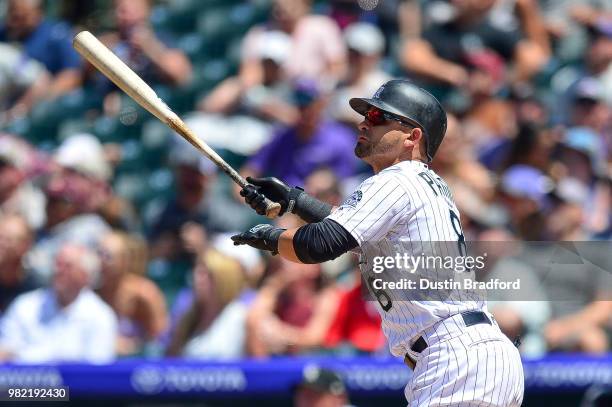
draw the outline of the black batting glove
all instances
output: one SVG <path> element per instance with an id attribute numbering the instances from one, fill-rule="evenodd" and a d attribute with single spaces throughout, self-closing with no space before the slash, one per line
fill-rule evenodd
<path id="1" fill-rule="evenodd" d="M 257 249 L 269 251 L 274 255 L 278 254 L 278 242 L 280 235 L 287 229 L 278 228 L 268 224 L 260 224 L 245 232 L 232 236 L 231 238 L 236 246 L 241 245 L 248 245 Z"/>
<path id="2" fill-rule="evenodd" d="M 266 207 L 263 199 L 267 198 L 281 205 L 280 216 L 287 212 L 294 212 L 296 202 L 298 198 L 304 191 L 299 188 L 292 188 L 277 178 L 273 177 L 257 178 L 247 177 L 246 180 L 251 184 L 241 190 L 240 195 L 244 197 L 247 204 L 251 206 L 259 215 L 266 215 Z"/>

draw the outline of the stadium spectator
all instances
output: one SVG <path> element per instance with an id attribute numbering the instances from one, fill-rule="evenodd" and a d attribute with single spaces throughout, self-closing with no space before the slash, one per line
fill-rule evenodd
<path id="1" fill-rule="evenodd" d="M 554 273 L 547 273 L 544 282 L 548 295 L 551 300 L 552 318 L 544 327 L 544 336 L 550 351 L 580 352 L 593 353 L 604 353 L 610 350 L 609 338 L 606 331 L 609 327 L 609 318 L 612 310 L 609 298 L 609 272 L 605 272 L 592 264 L 594 257 L 601 257 L 601 252 L 591 256 L 589 261 L 579 264 L 555 264 Z M 598 264 L 610 264 L 608 259 Z"/>
<path id="2" fill-rule="evenodd" d="M 499 200 L 509 213 L 507 228 L 522 239 L 527 240 L 541 240 L 545 238 L 545 232 L 544 228 L 545 218 L 550 207 L 548 194 L 554 190 L 554 181 L 540 170 L 526 165 L 519 164 L 508 168 L 503 174 L 498 189 L 498 196 Z"/>
<path id="3" fill-rule="evenodd" d="M 292 263 L 283 259 L 275 259 L 275 264 L 270 266 L 270 275 L 264 282 L 250 308 L 247 323 L 247 348 L 250 355 L 257 357 L 265 357 L 276 354 L 294 354 L 312 351 L 323 346 L 325 337 L 328 331 L 338 304 L 338 294 L 336 288 L 325 278 L 319 265 Z"/>
<path id="4" fill-rule="evenodd" d="M 11 44 L 0 43 L 0 54 L 4 56 L 0 61 L 0 124 L 5 124 L 9 123 L 14 119 L 26 115 L 34 104 L 45 95 L 47 89 L 50 83 L 50 77 L 45 68 L 42 64 L 26 55 L 22 50 Z"/>
<path id="5" fill-rule="evenodd" d="M 99 244 L 98 251 L 101 262 L 101 270 L 100 283 L 97 289 L 98 294 L 114 311 L 118 319 L 118 326 L 119 332 L 117 346 L 117 352 L 118 356 L 141 354 L 147 342 L 155 340 L 166 328 L 167 321 L 166 304 L 162 294 L 155 284 L 145 277 L 131 272 L 129 265 L 129 237 L 119 232 L 112 232 L 102 237 Z"/>
<path id="6" fill-rule="evenodd" d="M 543 327 L 549 320 L 551 312 L 545 288 L 534 268 L 526 259 L 528 255 L 528 249 L 522 248 L 521 244 L 513 234 L 505 230 L 497 228 L 490 228 L 477 236 L 478 253 L 486 253 L 485 268 L 477 271 L 479 281 L 489 281 L 497 279 L 501 281 L 520 281 L 520 290 L 491 290 L 487 292 L 488 308 L 495 318 L 501 330 L 508 338 L 516 343 L 523 356 L 538 357 L 546 353 L 547 349 L 543 334 Z"/>
<path id="7" fill-rule="evenodd" d="M 584 50 L 588 48 L 591 44 L 588 31 L 595 29 L 605 29 L 606 25 L 612 20 L 612 5 L 604 0 L 538 0 L 547 29 L 553 40 L 555 56 L 563 62 L 574 62 L 580 58 Z"/>
<path id="8" fill-rule="evenodd" d="M 9 305 L 18 295 L 36 288 L 35 284 L 31 277 L 24 267 L 24 256 L 31 246 L 32 240 L 32 232 L 25 220 L 21 216 L 14 214 L 6 214 L 0 216 L 0 257 L 0 316 L 3 314 Z"/>
<path id="9" fill-rule="evenodd" d="M 148 274 L 163 291 L 167 301 L 171 306 L 176 295 L 187 283 L 189 274 L 195 264 L 197 255 L 203 252 L 207 246 L 208 233 L 219 231 L 224 218 L 211 216 L 212 207 L 210 189 L 215 176 L 216 167 L 186 142 L 181 142 L 171 149 L 169 160 L 174 173 L 175 194 L 156 211 L 152 210 L 148 222 L 148 235 L 151 257 Z M 222 206 L 219 210 L 224 211 L 228 209 Z M 229 212 L 226 216 L 233 216 Z"/>
<path id="10" fill-rule="evenodd" d="M 45 18 L 43 10 L 43 0 L 8 0 L 7 13 L 4 23 L 0 28 L 0 42 L 16 43 L 23 47 L 25 54 L 41 63 L 52 76 L 51 82 L 45 89 L 45 97 L 53 98 L 68 92 L 78 87 L 81 83 L 80 60 L 76 52 L 71 46 L 73 33 L 71 28 L 65 23 L 51 21 Z"/>
<path id="11" fill-rule="evenodd" d="M 35 230 L 43 226 L 45 219 L 45 197 L 43 193 L 29 178 L 36 173 L 38 164 L 44 168 L 44 163 L 37 163 L 37 154 L 31 146 L 18 137 L 6 134 L 0 134 L 0 213 L 18 213 L 28 222 L 30 228 Z"/>
<path id="12" fill-rule="evenodd" d="M 322 368 L 315 365 L 308 365 L 304 368 L 303 375 L 303 379 L 296 388 L 294 394 L 294 407 L 345 407 L 349 406 L 347 391 L 342 379 L 339 374 L 331 370 Z"/>
<path id="13" fill-rule="evenodd" d="M 537 3 L 533 0 L 516 0 L 516 9 L 520 22 L 520 29 L 507 25 L 507 19 L 492 19 L 491 11 L 497 0 L 447 0 L 449 1 L 432 2 L 425 12 L 430 22 L 423 30 L 422 38 L 406 41 L 401 58 L 402 64 L 412 73 L 433 87 L 438 86 L 440 95 L 445 95 L 453 87 L 467 87 L 473 79 L 471 68 L 474 64 L 500 64 L 500 57 L 507 63 L 514 63 L 514 71 L 509 78 L 511 82 L 522 82 L 528 80 L 543 67 L 550 57 L 548 38 L 539 14 Z"/>
<path id="14" fill-rule="evenodd" d="M 19 296 L 10 307 L 0 322 L 0 360 L 5 360 L 26 363 L 81 362 L 94 363 L 106 363 L 114 360 L 117 331 L 117 321 L 113 312 L 91 289 L 98 277 L 100 262 L 95 252 L 84 246 L 69 243 L 62 246 L 56 257 L 52 285 L 48 288 L 42 288 Z"/>
<path id="15" fill-rule="evenodd" d="M 327 103 L 327 96 L 322 94 L 319 88 L 312 81 L 302 80 L 296 83 L 295 98 L 300 111 L 300 116 L 295 126 L 285 127 L 276 132 L 271 141 L 262 147 L 247 163 L 241 171 L 245 176 L 260 176 L 267 175 L 276 176 L 290 185 L 303 185 L 307 176 L 317 169 L 323 167 L 330 168 L 338 178 L 343 179 L 354 174 L 356 166 L 356 160 L 353 153 L 354 143 L 354 135 L 348 128 L 336 122 L 324 119 L 323 110 Z"/>
<path id="16" fill-rule="evenodd" d="M 240 296 L 246 281 L 240 265 L 237 261 L 213 250 L 209 250 L 199 256 L 193 275 L 193 289 L 189 289 L 181 295 L 182 311 L 174 323 L 167 352 L 169 356 L 181 356 L 200 359 L 235 359 L 244 355 L 245 329 L 247 306 Z M 173 314 L 179 314 L 177 309 Z"/>
<path id="17" fill-rule="evenodd" d="M 275 124 L 291 125 L 297 120 L 298 112 L 293 104 L 293 94 L 291 85 L 282 69 L 282 64 L 287 61 L 291 47 L 291 37 L 280 31 L 266 31 L 255 55 L 262 67 L 263 73 L 260 83 L 245 83 L 242 76 L 238 75 L 226 79 L 214 88 L 199 104 L 199 112 L 189 117 L 186 122 L 196 133 L 201 135 L 206 142 L 215 148 L 222 148 L 244 156 L 250 156 L 269 140 Z"/>
<path id="18" fill-rule="evenodd" d="M 343 292 L 340 297 L 339 302 L 335 316 L 325 337 L 324 345 L 326 348 L 339 349 L 342 351 L 346 351 L 347 346 L 358 352 L 373 353 L 381 349 L 386 343 L 385 338 L 380 325 L 380 316 L 377 311 L 374 303 L 364 298 L 359 271 L 357 269 L 356 274 L 355 283 L 352 288 Z"/>
<path id="19" fill-rule="evenodd" d="M 269 30 L 281 30 L 290 35 L 292 39 L 291 53 L 284 67 L 292 79 L 303 78 L 315 80 L 328 89 L 338 81 L 344 73 L 346 66 L 346 50 L 339 28 L 333 20 L 327 16 L 311 14 L 311 0 L 274 0 L 272 17 L 268 23 L 252 27 L 243 39 L 240 74 L 244 83 L 261 83 L 262 67 L 257 52 L 266 38 L 264 33 Z"/>
<path id="20" fill-rule="evenodd" d="M 367 23 L 355 23 L 348 26 L 344 32 L 344 37 L 348 50 L 348 65 L 347 74 L 333 92 L 330 105 L 330 115 L 337 120 L 355 125 L 361 121 L 361 117 L 351 108 L 347 102 L 350 98 L 373 94 L 384 83 L 390 79 L 389 75 L 381 69 L 379 64 L 384 51 L 385 39 L 381 31 L 374 25 Z"/>
<path id="21" fill-rule="evenodd" d="M 87 134 L 78 134 L 69 137 L 60 145 L 54 156 L 57 167 L 52 171 L 44 189 L 47 197 L 46 210 L 46 222 L 43 229 L 39 231 L 35 244 L 28 256 L 28 265 L 32 268 L 36 278 L 44 284 L 49 280 L 54 257 L 59 249 L 65 242 L 74 241 L 95 248 L 99 238 L 110 229 L 97 212 L 109 195 L 108 181 L 111 175 L 111 170 L 105 158 L 102 146 L 94 136 Z"/>
<path id="22" fill-rule="evenodd" d="M 141 77 L 149 84 L 160 83 L 167 83 L 173 85 L 180 85 L 189 82 L 191 75 L 191 63 L 182 51 L 172 47 L 169 39 L 165 38 L 164 34 L 155 32 L 150 24 L 151 4 L 150 0 L 113 0 L 113 11 L 116 27 L 116 31 L 101 36 L 101 40 Z"/>

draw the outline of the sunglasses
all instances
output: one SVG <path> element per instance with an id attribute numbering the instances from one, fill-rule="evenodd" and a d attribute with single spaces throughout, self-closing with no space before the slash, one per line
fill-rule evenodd
<path id="1" fill-rule="evenodd" d="M 389 120 L 398 122 L 404 126 L 415 127 L 413 124 L 396 116 L 378 109 L 374 108 L 367 111 L 364 116 L 366 120 L 370 122 L 374 126 L 385 125 Z"/>

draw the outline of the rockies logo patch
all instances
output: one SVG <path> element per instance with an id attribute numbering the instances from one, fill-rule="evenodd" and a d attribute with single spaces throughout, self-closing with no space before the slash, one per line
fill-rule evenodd
<path id="1" fill-rule="evenodd" d="M 358 191 L 353 192 L 349 197 L 345 199 L 341 205 L 341 207 L 348 206 L 355 208 L 357 204 L 362 198 L 362 193 L 360 190 L 356 190 Z"/>

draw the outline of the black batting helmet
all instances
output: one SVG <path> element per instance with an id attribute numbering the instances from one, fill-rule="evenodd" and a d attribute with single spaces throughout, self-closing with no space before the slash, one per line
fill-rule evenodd
<path id="1" fill-rule="evenodd" d="M 349 102 L 351 107 L 363 116 L 372 106 L 401 118 L 417 127 L 421 128 L 424 134 L 426 142 L 426 152 L 428 161 L 432 161 L 433 157 L 442 141 L 446 131 L 447 123 L 446 113 L 437 99 L 430 93 L 407 80 L 395 79 L 387 82 L 378 89 L 372 98 L 352 98 Z"/>

